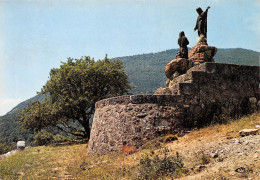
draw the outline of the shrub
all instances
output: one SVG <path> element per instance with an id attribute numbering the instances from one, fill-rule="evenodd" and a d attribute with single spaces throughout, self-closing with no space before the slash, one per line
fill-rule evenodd
<path id="1" fill-rule="evenodd" d="M 16 147 L 15 143 L 9 144 L 8 143 L 3 141 L 0 139 L 0 155 L 8 152 L 16 148 Z"/>
<path id="2" fill-rule="evenodd" d="M 161 158 L 157 155 L 153 156 L 155 157 L 149 157 L 147 154 L 144 158 L 140 159 L 140 161 L 138 165 L 139 166 L 138 179 L 155 179 L 166 176 L 172 176 L 177 177 L 182 173 L 184 169 L 184 166 L 181 155 L 180 157 L 177 151 L 176 156 L 167 156 L 167 152 L 169 152 L 169 151 L 166 147 L 164 150 L 164 156 L 165 157 Z"/>
<path id="3" fill-rule="evenodd" d="M 53 138 L 52 142 L 54 143 L 58 143 L 63 142 L 69 139 L 68 138 L 68 137 L 58 134 L 57 134 L 53 136 Z"/>
<path id="4" fill-rule="evenodd" d="M 178 140 L 177 136 L 170 134 L 166 135 L 163 139 L 163 142 L 166 143 L 172 142 L 173 141 Z"/>
<path id="5" fill-rule="evenodd" d="M 210 155 L 202 151 L 197 151 L 199 152 L 195 152 L 194 155 L 194 159 L 193 163 L 194 167 L 200 165 L 206 165 L 210 163 Z"/>
<path id="6" fill-rule="evenodd" d="M 9 149 L 6 143 L 4 143 L 0 142 L 0 154 L 3 154 L 9 151 Z"/>
<path id="7" fill-rule="evenodd" d="M 157 149 L 161 148 L 162 144 L 161 144 L 163 141 L 163 137 L 160 137 L 156 138 L 145 143 L 142 147 L 142 149 L 149 149 L 154 150 L 152 149 Z"/>
<path id="8" fill-rule="evenodd" d="M 51 143 L 53 140 L 53 134 L 50 133 L 45 130 L 42 130 L 40 131 L 35 135 L 33 139 L 35 140 L 32 143 L 32 145 L 37 146 L 47 145 Z"/>
<path id="9" fill-rule="evenodd" d="M 201 157 L 201 161 L 203 165 L 209 164 L 210 162 L 210 156 L 207 154 L 202 153 Z"/>

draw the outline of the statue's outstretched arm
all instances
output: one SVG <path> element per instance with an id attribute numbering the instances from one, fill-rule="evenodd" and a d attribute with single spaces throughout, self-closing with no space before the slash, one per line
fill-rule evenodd
<path id="1" fill-rule="evenodd" d="M 206 19 L 208 14 L 208 11 L 209 7 L 207 7 L 207 8 L 201 15 L 200 19 Z"/>
<path id="2" fill-rule="evenodd" d="M 210 6 L 208 6 L 206 10 L 203 12 L 202 11 L 201 18 L 202 19 L 206 19 L 207 17 L 208 9 L 210 9 Z"/>

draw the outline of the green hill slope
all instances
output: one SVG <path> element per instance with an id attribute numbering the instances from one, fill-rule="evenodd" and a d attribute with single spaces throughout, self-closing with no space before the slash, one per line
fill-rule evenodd
<path id="1" fill-rule="evenodd" d="M 162 86 L 165 86 L 166 76 L 165 78 L 164 69 L 168 62 L 175 58 L 178 49 L 173 49 L 157 53 L 153 53 L 138 55 L 122 57 L 117 58 L 123 61 L 126 67 L 125 72 L 129 75 L 130 81 L 136 87 L 133 91 L 134 94 L 142 93 L 147 94 L 154 93 L 156 89 Z M 254 65 L 259 66 L 259 61 L 260 53 L 255 51 L 238 48 L 234 49 L 219 49 L 215 57 L 215 62 L 220 63 L 224 63 L 246 65 Z"/>
<path id="2" fill-rule="evenodd" d="M 7 142 L 15 142 L 19 140 L 22 140 L 31 141 L 32 137 L 32 133 L 28 132 L 22 132 L 21 129 L 20 125 L 17 121 L 19 112 L 26 107 L 29 102 L 34 101 L 42 101 L 44 97 L 44 95 L 38 95 L 25 101 L 20 103 L 4 116 L 0 116 L 0 139 L 1 139 Z"/>
<path id="3" fill-rule="evenodd" d="M 131 56 L 121 57 L 116 58 L 123 61 L 124 65 L 126 66 L 125 71 L 128 75 L 132 84 L 137 87 L 131 92 L 134 94 L 153 94 L 157 88 L 165 86 L 166 76 L 165 78 L 164 71 L 165 65 L 170 61 L 175 58 L 178 49 L 174 49 L 168 50 L 162 52 L 145 54 Z M 23 109 L 31 101 L 37 100 L 41 100 L 44 98 L 43 95 L 38 95 L 19 104 L 11 111 L 5 115 L 0 117 L 0 139 L 10 142 L 15 142 L 18 140 L 25 139 L 30 141 L 32 136 L 30 133 L 22 133 L 20 127 L 19 123 L 17 121 L 18 117 L 17 116 L 19 111 Z M 238 48 L 234 49 L 219 49 L 215 57 L 215 62 L 224 63 L 238 64 L 245 65 L 259 65 L 259 61 L 260 53 L 255 51 Z"/>

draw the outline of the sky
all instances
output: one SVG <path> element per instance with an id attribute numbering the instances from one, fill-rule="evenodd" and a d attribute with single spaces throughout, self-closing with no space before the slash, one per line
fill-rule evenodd
<path id="1" fill-rule="evenodd" d="M 107 53 L 109 58 L 164 51 L 170 49 L 178 48 L 177 41 L 179 32 L 183 31 L 190 42 L 190 47 L 195 46 L 197 39 L 197 32 L 193 31 L 197 17 L 196 7 L 201 7 L 204 11 L 207 6 L 211 6 L 208 13 L 208 44 L 220 48 L 244 48 L 260 52 L 260 0 L 141 0 L 0 0 L 0 116 L 5 114 L 19 103 L 36 95 L 47 81 L 51 69 L 59 67 L 61 61 L 65 62 L 68 57 L 77 58 L 88 56 L 98 59 L 103 59 Z"/>

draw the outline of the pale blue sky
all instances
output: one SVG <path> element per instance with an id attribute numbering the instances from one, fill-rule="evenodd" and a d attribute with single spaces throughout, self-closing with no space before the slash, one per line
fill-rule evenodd
<path id="1" fill-rule="evenodd" d="M 198 33 L 193 31 L 197 16 L 195 9 L 200 6 L 204 10 L 207 6 L 211 6 L 208 15 L 208 43 L 219 48 L 235 48 L 239 47 L 254 50 L 260 52 L 260 2 L 255 0 L 133 0 L 14 0 L 1 0 L 0 5 L 0 100 L 0 115 L 4 114 L 20 102 L 36 95 L 36 91 L 40 90 L 47 80 L 50 69 L 59 66 L 60 61 L 66 61 L 67 57 L 78 58 L 82 56 L 89 56 L 99 59 L 104 57 L 107 52 L 109 58 L 161 51 L 178 47 L 176 42 L 180 31 L 184 31 L 190 42 L 190 46 L 195 46 Z"/>

